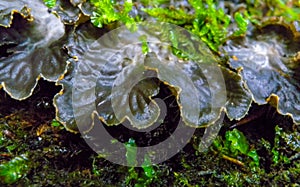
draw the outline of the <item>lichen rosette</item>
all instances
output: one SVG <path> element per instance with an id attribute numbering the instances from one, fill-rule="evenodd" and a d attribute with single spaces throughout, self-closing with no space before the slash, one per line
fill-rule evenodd
<path id="1" fill-rule="evenodd" d="M 168 85 L 173 90 L 180 108 L 183 121 L 189 126 L 200 127 L 212 124 L 221 116 L 221 112 L 225 110 L 230 119 L 240 119 L 246 115 L 251 103 L 251 93 L 244 87 L 244 83 L 239 75 L 219 65 L 210 50 L 200 41 L 195 39 L 192 34 L 180 27 L 163 23 L 143 23 L 136 25 L 137 30 L 133 31 L 123 27 L 117 29 L 104 35 L 89 46 L 85 53 L 75 57 L 78 61 L 69 78 L 61 81 L 65 85 L 64 90 L 55 100 L 59 120 L 63 122 L 70 131 L 77 131 L 77 125 L 84 132 L 88 132 L 93 126 L 93 121 L 95 117 L 107 125 L 117 125 L 128 119 L 135 128 L 145 128 L 154 123 L 161 111 L 158 104 L 152 99 L 159 91 L 159 83 Z M 150 71 L 159 79 L 158 83 L 154 81 L 145 81 L 138 84 L 135 80 L 144 80 L 143 74 Z M 140 39 L 146 37 L 148 52 L 144 54 L 145 41 Z M 68 109 L 68 116 L 62 109 L 72 105 L 73 111 Z M 170 38 L 170 31 L 178 36 Z"/>

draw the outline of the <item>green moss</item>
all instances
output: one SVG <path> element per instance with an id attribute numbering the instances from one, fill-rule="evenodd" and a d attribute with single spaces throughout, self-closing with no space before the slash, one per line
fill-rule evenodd
<path id="1" fill-rule="evenodd" d="M 249 144 L 244 134 L 236 129 L 231 130 L 233 131 L 227 131 L 225 135 L 225 140 L 219 137 L 213 142 L 213 148 L 215 148 L 223 154 L 232 157 L 237 158 L 240 154 L 245 155 L 251 158 L 254 166 L 259 166 L 259 157 L 257 153 L 253 148 L 249 149 Z"/>
<path id="2" fill-rule="evenodd" d="M 170 8 L 168 9 L 164 8 L 160 8 L 142 9 L 151 16 L 157 18 L 158 20 L 175 24 L 184 26 L 202 39 L 212 50 L 217 52 L 220 45 L 221 45 L 228 39 L 229 35 L 229 26 L 231 22 L 231 17 L 225 13 L 223 9 L 218 8 L 218 3 L 213 0 L 203 1 L 193 0 L 189 0 L 190 4 L 194 10 L 194 14 L 191 14 L 182 9 L 178 9 Z M 247 29 L 248 21 L 247 16 L 243 16 L 241 13 L 237 12 L 233 18 L 237 24 L 237 29 L 230 35 L 234 37 L 244 35 Z"/>
<path id="3" fill-rule="evenodd" d="M 141 166 L 143 172 L 139 171 L 140 168 L 136 167 L 131 167 L 135 165 L 136 165 L 137 159 L 136 155 L 137 153 L 137 148 L 134 139 L 130 138 L 125 144 L 127 164 L 131 166 L 128 169 L 127 175 L 125 181 L 126 186 L 131 185 L 137 187 L 147 186 L 154 182 L 154 181 L 158 179 L 158 176 L 156 171 L 148 155 L 144 155 L 144 161 Z"/>
<path id="4" fill-rule="evenodd" d="M 152 6 L 153 7 L 157 7 L 165 3 L 167 3 L 170 1 L 168 0 L 140 0 L 140 1 L 144 6 L 148 7 Z"/>
<path id="5" fill-rule="evenodd" d="M 11 184 L 14 183 L 22 177 L 28 172 L 30 168 L 28 164 L 28 159 L 26 155 L 20 155 L 22 156 L 18 156 L 7 162 L 0 164 L 0 177 L 3 182 L 7 184 Z"/>
<path id="6" fill-rule="evenodd" d="M 126 155 L 127 164 L 130 166 L 135 166 L 137 161 L 136 162 L 137 156 L 137 147 L 134 139 L 131 138 L 124 144 L 126 149 L 126 153 L 125 157 Z"/>
<path id="7" fill-rule="evenodd" d="M 228 184 L 226 185 L 233 186 L 241 186 L 245 185 L 244 182 L 242 175 L 243 175 L 242 173 L 238 171 L 233 171 L 235 172 L 231 172 L 223 173 L 225 182 Z"/>
<path id="8" fill-rule="evenodd" d="M 147 8 L 143 9 L 141 9 L 145 12 L 150 16 L 158 19 L 159 21 L 166 22 L 178 25 L 190 24 L 195 18 L 195 15 L 191 15 L 187 14 L 184 10 L 180 9 L 175 9 L 157 8 L 145 9 Z"/>
<path id="9" fill-rule="evenodd" d="M 150 179 L 154 177 L 155 177 L 156 173 L 156 172 L 153 166 L 152 165 L 151 161 L 148 155 L 145 155 L 143 165 L 142 163 L 142 168 L 146 177 Z"/>
<path id="10" fill-rule="evenodd" d="M 45 4 L 48 8 L 53 8 L 56 4 L 56 0 L 43 0 Z"/>
<path id="11" fill-rule="evenodd" d="M 149 16 L 157 19 L 157 20 L 183 26 L 201 38 L 213 51 L 218 52 L 221 45 L 230 38 L 242 36 L 246 34 L 249 22 L 256 24 L 260 24 L 262 16 L 282 16 L 288 21 L 292 21 L 299 20 L 300 11 L 299 4 L 295 3 L 291 6 L 287 5 L 286 1 L 280 0 L 263 2 L 254 0 L 247 0 L 246 10 L 242 11 L 236 11 L 233 16 L 227 13 L 217 5 L 219 1 L 213 0 L 204 1 L 192 0 L 187 1 L 194 10 L 194 12 L 192 13 L 183 8 L 174 8 L 176 7 L 163 8 L 157 7 L 161 4 L 165 3 L 165 1 L 156 1 L 152 2 L 146 1 L 142 1 L 141 3 L 152 8 L 143 8 L 142 11 L 146 12 Z M 133 3 L 130 1 L 125 1 L 122 6 L 114 1 L 107 0 L 103 1 L 95 0 L 91 0 L 92 3 L 96 8 L 91 18 L 94 25 L 98 27 L 103 27 L 103 25 L 118 21 L 128 26 L 133 25 L 136 21 L 141 19 L 137 17 L 133 17 L 129 14 L 132 9 Z M 232 23 L 236 23 L 233 32 L 230 26 Z M 265 15 L 261 14 L 266 11 Z"/>
<path id="12" fill-rule="evenodd" d="M 145 54 L 146 55 L 149 51 L 149 49 L 147 41 L 147 36 L 144 35 L 140 37 L 139 40 L 141 41 L 142 45 L 142 50 L 143 54 Z"/>
<path id="13" fill-rule="evenodd" d="M 234 15 L 234 18 L 237 24 L 238 29 L 235 31 L 233 31 L 235 32 L 231 35 L 236 37 L 244 35 L 246 33 L 249 20 L 248 22 L 249 15 L 246 12 L 244 16 L 240 12 L 236 12 Z"/>
<path id="14" fill-rule="evenodd" d="M 281 17 L 285 19 L 283 20 L 290 22 L 294 21 L 298 21 L 300 17 L 300 5 L 299 1 L 279 0 L 268 0 L 264 1 L 254 0 L 246 0 L 247 6 L 247 10 L 253 19 L 257 19 L 261 20 L 265 17 Z"/>
<path id="15" fill-rule="evenodd" d="M 122 6 L 116 1 L 112 0 L 90 0 L 90 1 L 95 8 L 95 10 L 92 15 L 91 17 L 91 21 L 96 27 L 100 27 L 101 28 L 105 25 L 110 24 L 114 22 L 120 22 L 124 24 L 129 28 L 135 29 L 133 28 L 134 24 L 137 18 L 133 18 L 133 17 L 129 15 L 129 13 L 132 9 L 133 4 L 131 0 L 126 0 Z"/>

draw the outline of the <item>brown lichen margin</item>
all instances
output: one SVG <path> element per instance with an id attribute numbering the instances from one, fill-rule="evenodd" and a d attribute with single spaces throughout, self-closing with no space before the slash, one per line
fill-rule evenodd
<path id="1" fill-rule="evenodd" d="M 30 22 L 34 21 L 34 17 L 31 14 L 31 8 L 28 8 L 27 5 L 24 5 L 24 6 L 20 11 L 15 9 L 12 9 L 10 15 L 10 21 L 8 25 L 6 25 L 0 24 L 0 26 L 7 28 L 8 28 L 12 25 L 14 17 L 14 15 L 15 13 L 20 15 L 25 19 Z M 24 11 L 25 13 L 22 12 L 22 10 L 26 10 Z"/>
<path id="2" fill-rule="evenodd" d="M 67 72 L 68 72 L 68 67 L 69 67 L 71 63 L 70 61 L 66 61 L 67 64 L 64 72 L 59 78 L 56 82 L 55 85 L 60 86 L 62 86 L 62 88 L 54 97 L 52 101 L 52 103 L 55 108 L 55 119 L 64 126 L 67 131 L 77 134 L 78 132 L 73 129 L 69 128 L 68 127 L 66 123 L 67 122 L 65 122 L 60 119 L 59 120 L 58 113 L 59 111 L 57 105 L 55 101 L 55 98 L 64 94 L 64 91 L 65 89 L 63 84 L 59 83 L 59 80 L 62 80 Z"/>
<path id="3" fill-rule="evenodd" d="M 280 110 L 278 107 L 280 98 L 275 94 L 273 93 L 266 99 L 266 103 L 267 101 L 272 107 L 276 108 L 276 111 L 280 114 L 282 115 L 291 117 L 293 121 L 296 125 L 300 125 L 300 123 L 295 121 L 293 117 L 293 114 L 289 113 L 284 113 L 281 111 Z"/>

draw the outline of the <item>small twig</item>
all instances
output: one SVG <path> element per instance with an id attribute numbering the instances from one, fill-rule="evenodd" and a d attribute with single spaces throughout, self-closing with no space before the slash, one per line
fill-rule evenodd
<path id="1" fill-rule="evenodd" d="M 235 127 L 243 125 L 248 123 L 256 119 L 257 119 L 263 115 L 261 114 L 257 114 L 259 115 L 254 115 L 244 118 L 228 128 L 232 129 L 235 128 Z"/>
<path id="2" fill-rule="evenodd" d="M 245 164 L 242 162 L 236 159 L 223 154 L 218 152 L 214 150 L 211 150 L 215 153 L 214 154 L 218 155 L 216 154 L 220 154 L 222 158 L 231 162 L 235 164 L 240 166 L 245 167 Z"/>
<path id="3" fill-rule="evenodd" d="M 222 158 L 231 162 L 240 166 L 245 167 L 245 164 L 242 162 L 236 159 L 223 154 L 222 155 L 221 154 Z"/>
<path id="4" fill-rule="evenodd" d="M 235 127 L 243 125 L 248 123 L 261 117 L 265 114 L 266 114 L 266 110 L 268 114 L 269 110 L 269 108 L 263 107 L 257 111 L 253 114 L 242 119 L 228 128 L 232 129 L 235 128 Z"/>

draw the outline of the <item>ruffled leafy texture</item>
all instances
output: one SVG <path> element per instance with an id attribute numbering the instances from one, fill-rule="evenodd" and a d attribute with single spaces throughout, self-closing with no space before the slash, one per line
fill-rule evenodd
<path id="1" fill-rule="evenodd" d="M 78 24 L 78 21 L 79 23 L 81 19 L 85 19 L 85 17 L 81 11 L 78 7 L 79 2 L 75 2 L 66 0 L 57 0 L 55 4 L 56 5 L 51 8 L 51 11 L 58 15 L 63 23 L 66 25 L 71 25 Z"/>
<path id="2" fill-rule="evenodd" d="M 93 128 L 93 117 L 97 116 L 101 121 L 108 125 L 118 125 L 126 119 L 136 128 L 146 128 L 156 121 L 161 111 L 160 105 L 153 98 L 159 91 L 159 83 L 167 84 L 174 93 L 180 106 L 183 121 L 188 125 L 195 127 L 211 124 L 217 120 L 221 114 L 222 110 L 226 111 L 230 119 L 239 119 L 245 116 L 251 104 L 251 93 L 244 87 L 244 83 L 239 75 L 225 68 L 219 66 L 214 56 L 204 44 L 189 39 L 191 34 L 181 28 L 168 25 L 144 25 L 136 32 L 132 32 L 123 27 L 105 35 L 98 41 L 95 32 L 89 32 L 97 29 L 89 28 L 84 25 L 75 32 L 76 40 L 69 42 L 70 46 L 66 46 L 70 54 L 77 62 L 72 62 L 70 67 L 75 66 L 59 83 L 63 85 L 64 89 L 55 99 L 58 120 L 62 122 L 69 131 L 78 131 L 77 127 L 86 132 Z M 148 53 L 143 53 L 143 43 L 139 37 L 147 35 Z M 169 33 L 175 30 L 179 31 L 175 34 L 185 37 L 170 37 Z M 142 77 L 145 72 L 150 72 L 151 76 Z M 134 84 L 134 80 L 144 79 L 146 80 Z M 158 78 L 158 82 L 153 79 L 152 75 Z M 225 80 L 220 80 L 224 76 Z"/>
<path id="3" fill-rule="evenodd" d="M 227 69 L 223 68 L 222 67 L 222 71 L 224 78 L 226 86 L 226 92 L 227 98 L 225 107 L 227 116 L 230 120 L 239 120 L 243 118 L 247 113 L 251 105 L 252 101 L 251 92 L 246 88 L 245 83 L 240 75 L 237 74 L 237 73 Z"/>
<path id="4" fill-rule="evenodd" d="M 67 72 L 62 80 L 58 80 L 57 84 L 62 85 L 63 87 L 62 91 L 55 96 L 54 100 L 54 104 L 56 108 L 56 116 L 57 120 L 61 122 L 69 131 L 76 132 L 78 131 L 74 116 L 72 102 L 72 90 L 73 88 L 75 71 L 77 67 L 79 57 L 83 56 L 85 52 L 89 49 L 89 45 L 90 45 L 96 40 L 104 33 L 104 29 L 100 29 L 95 27 L 90 23 L 85 23 L 77 27 L 71 26 L 66 27 L 66 34 L 68 37 L 65 42 L 66 43 L 65 47 L 67 51 L 70 58 L 68 60 L 69 63 Z"/>
<path id="5" fill-rule="evenodd" d="M 57 81 L 65 73 L 67 56 L 62 48 L 63 44 L 58 40 L 62 38 L 65 32 L 64 26 L 56 16 L 48 12 L 48 8 L 40 1 L 14 1 L 14 3 L 8 3 L 3 5 L 7 9 L 4 13 L 11 9 L 11 12 L 16 12 L 15 7 L 26 7 L 30 8 L 30 15 L 34 18 L 28 21 L 17 14 L 13 14 L 14 18 L 15 18 L 9 28 L 0 27 L 1 38 L 0 39 L 1 54 L 0 59 L 0 80 L 6 92 L 16 99 L 24 99 L 30 96 L 39 78 L 42 77 L 47 80 L 52 81 Z M 0 15 L 4 15 L 1 12 Z"/>
<path id="6" fill-rule="evenodd" d="M 254 101 L 259 104 L 266 104 L 268 101 L 276 107 L 281 114 L 285 115 L 289 115 L 293 117 L 295 123 L 300 123 L 300 60 L 299 56 L 300 46 L 300 42 L 299 34 L 293 26 L 280 22 L 268 23 L 253 35 L 234 41 L 229 41 L 227 46 L 224 48 L 231 57 L 229 62 L 231 66 L 239 71 L 253 95 Z"/>

